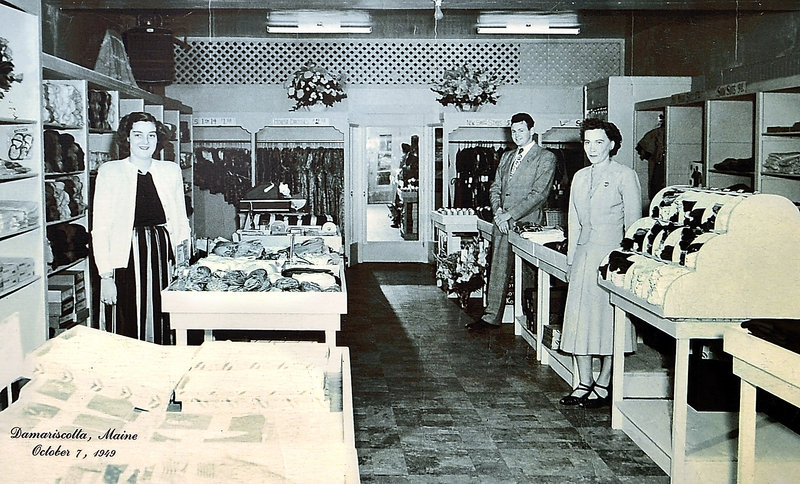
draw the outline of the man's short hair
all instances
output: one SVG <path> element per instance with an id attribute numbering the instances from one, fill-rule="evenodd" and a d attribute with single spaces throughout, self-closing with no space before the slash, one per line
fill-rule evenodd
<path id="1" fill-rule="evenodd" d="M 511 125 L 520 122 L 525 122 L 528 128 L 528 129 L 532 129 L 535 123 L 533 118 L 527 113 L 515 113 L 511 118 Z"/>

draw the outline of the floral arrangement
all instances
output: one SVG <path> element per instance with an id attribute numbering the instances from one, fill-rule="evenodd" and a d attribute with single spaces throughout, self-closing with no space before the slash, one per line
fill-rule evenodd
<path id="1" fill-rule="evenodd" d="M 299 70 L 295 72 L 292 78 L 288 79 L 285 85 L 289 99 L 293 100 L 295 104 L 292 111 L 302 108 L 321 104 L 329 107 L 347 97 L 343 89 L 341 76 L 334 76 L 324 69 L 309 61 Z"/>
<path id="2" fill-rule="evenodd" d="M 14 67 L 12 56 L 12 52 L 8 44 L 8 40 L 0 36 L 0 99 L 4 99 L 5 92 L 9 91 L 13 82 L 21 82 L 23 77 L 22 74 L 17 74 L 13 73 Z"/>
<path id="3" fill-rule="evenodd" d="M 445 257 L 437 256 L 437 268 L 436 272 L 437 286 L 457 295 L 461 306 L 465 307 L 472 292 L 483 287 L 486 275 L 487 259 L 486 251 L 479 242 L 478 238 L 474 238 L 465 244 L 460 251 L 449 254 Z"/>
<path id="4" fill-rule="evenodd" d="M 487 103 L 496 104 L 498 97 L 497 93 L 498 85 L 496 75 L 483 70 L 464 65 L 452 70 L 445 70 L 442 81 L 436 84 L 430 89 L 441 96 L 437 101 L 444 106 L 452 104 L 461 110 L 473 110 Z"/>

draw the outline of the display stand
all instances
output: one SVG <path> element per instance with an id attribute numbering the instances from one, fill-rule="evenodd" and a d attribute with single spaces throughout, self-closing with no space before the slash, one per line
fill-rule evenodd
<path id="1" fill-rule="evenodd" d="M 432 211 L 430 216 L 433 227 L 434 241 L 434 255 L 437 257 L 445 257 L 449 254 L 457 252 L 461 249 L 461 244 L 463 239 L 470 238 L 478 236 L 478 230 L 477 225 L 478 219 L 477 215 L 448 215 L 444 214 L 439 211 Z M 471 297 L 476 298 L 481 298 L 484 291 L 478 290 L 472 292 Z M 448 297 L 456 298 L 457 294 L 453 293 L 448 295 Z"/>
<path id="2" fill-rule="evenodd" d="M 688 405 L 689 348 L 691 339 L 721 339 L 725 330 L 739 325 L 742 320 L 710 320 L 665 318 L 656 307 L 642 302 L 629 294 L 625 294 L 605 280 L 599 283 L 610 291 L 610 300 L 614 308 L 614 332 L 612 428 L 621 429 L 671 477 L 671 482 L 731 482 L 733 463 L 731 449 L 735 441 L 730 436 L 734 419 L 727 412 L 697 412 Z M 625 383 L 622 377 L 625 367 L 624 348 L 625 340 L 626 314 L 633 315 L 675 339 L 674 393 L 672 401 L 663 399 L 624 399 Z"/>
<path id="3" fill-rule="evenodd" d="M 732 328 L 724 332 L 724 349 L 733 356 L 733 372 L 741 378 L 741 392 L 739 418 L 737 482 L 741 484 L 751 484 L 768 481 L 768 476 L 785 477 L 800 475 L 800 435 L 787 428 L 756 413 L 756 389 L 761 388 L 795 406 L 800 405 L 800 354 L 794 352 L 752 335 L 742 328 Z"/>
<path id="4" fill-rule="evenodd" d="M 796 242 L 800 236 L 800 214 L 790 201 L 780 196 L 673 187 L 667 187 L 656 195 L 650 207 L 651 218 L 640 219 L 627 230 L 622 245 L 627 248 L 612 251 L 600 267 L 599 284 L 608 291 L 614 310 L 614 357 L 612 427 L 622 429 L 676 482 L 732 482 L 735 472 L 736 416 L 726 412 L 695 411 L 687 404 L 690 343 L 693 339 L 721 340 L 724 332 L 751 318 L 790 318 L 800 310 L 797 288 L 800 284 L 800 261 L 796 256 Z M 626 314 L 634 316 L 674 339 L 676 351 L 673 378 L 673 399 L 625 399 L 624 354 Z"/>
<path id="5" fill-rule="evenodd" d="M 479 112 L 445 112 L 443 123 L 443 142 L 446 152 L 446 158 L 443 169 L 443 201 L 448 206 L 453 207 L 453 197 L 451 181 L 459 176 L 456 167 L 456 156 L 460 146 L 469 145 L 480 146 L 503 147 L 512 144 L 510 140 L 510 119 L 513 113 L 505 115 L 493 112 L 490 116 Z M 474 184 L 481 180 L 473 180 Z"/>
<path id="6" fill-rule="evenodd" d="M 176 332 L 176 345 L 187 345 L 187 331 L 191 329 L 205 329 L 205 340 L 212 340 L 212 330 L 279 330 L 302 331 L 324 331 L 326 344 L 336 346 L 336 331 L 341 330 L 341 316 L 347 312 L 347 295 L 344 264 L 340 262 L 339 273 L 341 292 L 271 292 L 175 291 L 167 289 L 162 291 L 162 311 L 170 313 L 170 325 Z"/>

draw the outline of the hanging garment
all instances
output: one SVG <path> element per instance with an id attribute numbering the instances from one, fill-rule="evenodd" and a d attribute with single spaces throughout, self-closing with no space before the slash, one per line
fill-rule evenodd
<path id="1" fill-rule="evenodd" d="M 665 146 L 665 130 L 662 125 L 647 132 L 635 147 L 640 159 L 649 161 L 648 168 L 648 190 L 649 198 L 652 199 L 666 185 L 666 176 L 665 159 L 666 155 Z"/>

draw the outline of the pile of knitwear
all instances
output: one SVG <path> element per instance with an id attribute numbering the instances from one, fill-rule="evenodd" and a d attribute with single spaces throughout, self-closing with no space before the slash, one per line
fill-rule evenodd
<path id="1" fill-rule="evenodd" d="M 89 90 L 89 118 L 90 128 L 107 131 L 115 129 L 117 114 L 113 100 L 113 96 L 110 92 L 98 90 Z"/>
<path id="2" fill-rule="evenodd" d="M 46 124 L 54 124 L 72 127 L 81 127 L 85 126 L 84 107 L 81 94 L 75 86 L 69 84 L 52 82 L 43 82 L 43 89 L 42 122 Z"/>
<path id="3" fill-rule="evenodd" d="M 83 258 L 88 257 L 90 237 L 85 227 L 82 225 L 71 223 L 52 225 L 47 228 L 47 237 L 49 246 L 53 257 L 52 266 L 57 267 L 71 263 Z"/>
<path id="4" fill-rule="evenodd" d="M 184 291 L 270 292 L 340 292 L 339 266 L 340 258 L 339 254 L 331 251 L 320 236 L 297 243 L 291 248 L 265 248 L 258 240 L 237 242 L 223 241 L 216 244 L 211 254 L 189 267 L 180 270 L 176 281 L 171 284 L 169 290 Z"/>
<path id="5" fill-rule="evenodd" d="M 83 191 L 83 183 L 79 176 L 68 176 L 53 180 L 49 180 L 45 182 L 45 196 L 46 218 L 48 222 L 60 220 L 65 220 L 80 215 L 85 212 L 87 206 L 84 200 Z"/>
<path id="6" fill-rule="evenodd" d="M 800 174 L 800 152 L 784 152 L 782 153 L 770 153 L 764 161 L 763 168 L 766 171 L 770 171 L 785 174 L 790 174 L 795 175 Z"/>
<path id="7" fill-rule="evenodd" d="M 48 173 L 66 173 L 82 171 L 85 169 L 85 154 L 82 148 L 71 134 L 48 129 L 44 131 L 44 153 L 45 171 Z"/>

